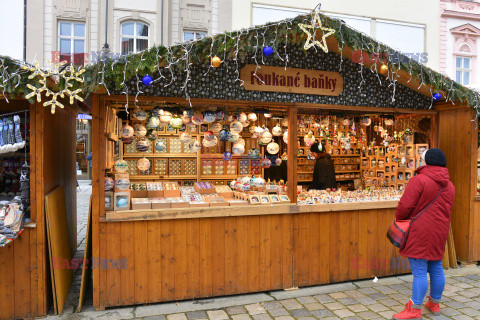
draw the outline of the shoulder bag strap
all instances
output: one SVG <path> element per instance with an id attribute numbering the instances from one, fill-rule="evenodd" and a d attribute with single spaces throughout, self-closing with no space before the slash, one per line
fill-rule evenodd
<path id="1" fill-rule="evenodd" d="M 445 185 L 441 187 L 436 196 L 428 205 L 419 212 L 416 216 L 411 218 L 412 222 L 417 219 L 433 204 L 438 198 L 445 187 Z"/>

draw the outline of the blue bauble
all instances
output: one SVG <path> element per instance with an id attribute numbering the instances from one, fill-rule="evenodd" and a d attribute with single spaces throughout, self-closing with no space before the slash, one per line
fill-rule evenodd
<path id="1" fill-rule="evenodd" d="M 223 159 L 226 161 L 230 161 L 232 157 L 232 154 L 228 151 L 227 151 L 223 153 Z"/>
<path id="2" fill-rule="evenodd" d="M 439 101 L 441 98 L 441 94 L 439 93 L 434 93 L 433 96 L 433 100 L 435 101 Z"/>
<path id="3" fill-rule="evenodd" d="M 267 57 L 269 57 L 273 55 L 273 48 L 269 46 L 267 46 L 263 48 L 263 54 Z"/>
<path id="4" fill-rule="evenodd" d="M 143 84 L 146 86 L 151 86 L 153 82 L 153 78 L 149 75 L 147 75 L 149 74 L 145 75 L 142 79 Z"/>
<path id="5" fill-rule="evenodd" d="M 225 129 L 223 129 L 219 132 L 218 136 L 221 142 L 222 141 L 228 141 L 228 140 L 230 136 L 230 131 L 224 128 Z"/>

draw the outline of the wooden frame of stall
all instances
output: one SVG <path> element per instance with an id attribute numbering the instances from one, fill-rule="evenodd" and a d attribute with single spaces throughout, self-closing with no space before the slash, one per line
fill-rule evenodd
<path id="1" fill-rule="evenodd" d="M 296 178 L 294 166 L 289 166 L 288 174 L 289 194 L 292 204 L 270 206 L 153 210 L 140 210 L 106 215 L 104 208 L 105 145 L 109 137 L 105 133 L 105 108 L 108 103 L 125 103 L 125 96 L 93 95 L 93 158 L 101 160 L 93 162 L 93 256 L 97 261 L 97 267 L 93 269 L 94 306 L 98 310 L 108 307 L 227 295 L 322 284 L 406 273 L 410 271 L 407 260 L 400 257 L 397 249 L 390 244 L 385 234 L 394 216 L 397 201 L 383 201 L 367 203 L 296 206 Z M 192 104 L 262 105 L 274 108 L 276 104 L 288 108 L 289 134 L 288 159 L 296 160 L 296 121 L 298 108 L 310 107 L 353 111 L 431 114 L 432 118 L 433 142 L 446 151 L 450 172 L 458 193 L 452 214 L 456 243 L 461 249 L 456 252 L 461 258 L 474 245 L 473 238 L 465 241 L 464 232 L 468 229 L 473 235 L 472 224 L 464 228 L 462 222 L 477 216 L 465 207 L 473 204 L 473 181 L 465 183 L 475 165 L 467 161 L 473 159 L 476 165 L 476 155 L 471 148 L 476 142 L 476 128 L 471 120 L 472 113 L 469 108 L 444 104 L 435 110 L 404 110 L 345 106 L 266 103 L 262 102 L 191 99 Z M 138 97 L 139 101 L 166 102 L 185 102 L 180 98 Z M 467 169 L 459 163 L 460 159 L 468 164 Z M 473 125 L 469 130 L 465 130 L 465 123 Z M 451 121 L 457 119 L 452 132 Z"/>
<path id="2" fill-rule="evenodd" d="M 59 185 L 64 186 L 72 252 L 76 251 L 76 182 L 75 159 L 75 125 L 77 110 L 75 106 L 68 106 L 63 109 L 57 108 L 55 115 L 50 113 L 50 109 L 41 105 L 44 101 L 31 104 L 26 99 L 9 97 L 9 104 L 4 97 L 0 95 L 0 112 L 5 113 L 22 110 L 29 110 L 30 132 L 30 186 L 31 208 L 31 223 L 27 224 L 21 235 L 11 243 L 0 249 L 0 287 L 2 291 L 2 297 L 0 301 L 0 319 L 12 319 L 42 317 L 46 315 L 52 302 L 52 293 L 48 255 L 45 213 L 45 196 Z"/>

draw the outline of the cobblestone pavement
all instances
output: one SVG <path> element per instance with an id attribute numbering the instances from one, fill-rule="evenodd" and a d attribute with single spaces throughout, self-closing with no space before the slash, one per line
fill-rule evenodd
<path id="1" fill-rule="evenodd" d="M 375 282 L 369 280 L 303 288 L 291 291 L 276 291 L 216 298 L 118 308 L 107 309 L 103 311 L 95 311 L 92 304 L 91 289 L 81 313 L 75 313 L 78 301 L 81 273 L 77 272 L 74 277 L 74 283 L 61 316 L 50 316 L 46 319 L 70 319 L 74 320 L 93 319 L 134 319 L 157 320 L 279 320 L 354 319 L 391 319 L 392 315 L 403 309 L 411 294 L 412 275 L 382 278 Z M 447 319 L 463 320 L 472 319 L 480 319 L 480 267 L 469 267 L 446 270 L 446 286 L 441 306 L 442 315 L 434 317 L 424 308 L 423 312 L 424 318 L 440 320 Z M 78 197 L 78 241 L 79 245 L 76 257 L 83 257 L 89 198 L 92 187 L 81 181 Z"/>

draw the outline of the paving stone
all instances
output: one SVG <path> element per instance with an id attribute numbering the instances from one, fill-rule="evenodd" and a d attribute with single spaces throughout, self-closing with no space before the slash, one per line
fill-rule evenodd
<path id="1" fill-rule="evenodd" d="M 463 302 L 461 303 L 471 301 L 471 298 L 468 298 L 464 296 L 460 295 L 459 295 L 454 296 L 448 297 L 451 299 L 458 302 Z M 458 293 L 460 294 L 460 292 Z"/>
<path id="2" fill-rule="evenodd" d="M 367 296 L 363 293 L 357 290 L 348 290 L 350 291 L 345 291 L 345 295 L 346 294 L 354 299 L 366 298 Z"/>
<path id="3" fill-rule="evenodd" d="M 362 320 L 362 318 L 355 316 L 351 317 L 344 318 L 344 320 Z"/>
<path id="4" fill-rule="evenodd" d="M 377 286 L 374 288 L 382 293 L 387 294 L 389 294 L 393 293 L 397 292 L 397 291 L 387 286 Z"/>
<path id="5" fill-rule="evenodd" d="M 349 297 L 347 298 L 341 298 L 337 300 L 340 303 L 346 306 L 354 304 L 357 304 L 358 302 L 358 300 L 353 299 Z"/>
<path id="6" fill-rule="evenodd" d="M 186 315 L 189 320 L 203 319 L 207 318 L 207 313 L 204 311 L 193 311 L 191 312 L 187 312 Z"/>
<path id="7" fill-rule="evenodd" d="M 297 299 L 299 303 L 304 304 L 304 305 L 309 303 L 313 303 L 317 302 L 316 299 L 311 296 L 306 296 L 308 297 L 298 297 Z"/>
<path id="8" fill-rule="evenodd" d="M 321 294 L 323 295 L 317 295 L 313 297 L 318 300 L 321 303 L 328 303 L 336 301 L 330 297 L 330 296 L 326 294 Z"/>
<path id="9" fill-rule="evenodd" d="M 354 313 L 347 309 L 338 309 L 340 310 L 335 310 L 333 311 L 338 317 L 343 318 L 350 317 L 355 315 Z"/>
<path id="10" fill-rule="evenodd" d="M 324 306 L 321 304 L 317 302 L 313 303 L 307 304 L 304 304 L 304 306 L 305 308 L 311 311 L 316 310 L 324 309 Z"/>
<path id="11" fill-rule="evenodd" d="M 383 305 L 379 303 L 375 304 L 373 304 L 368 306 L 369 309 L 373 311 L 379 313 L 377 312 L 389 310 L 389 308 L 384 305 Z"/>
<path id="12" fill-rule="evenodd" d="M 373 299 L 376 300 L 384 299 L 389 298 L 388 296 L 382 293 L 372 293 L 374 294 L 369 294 L 368 296 Z"/>
<path id="13" fill-rule="evenodd" d="M 469 316 L 465 315 L 457 315 L 456 317 L 455 315 L 455 320 L 472 320 L 473 318 Z"/>
<path id="14" fill-rule="evenodd" d="M 248 314 L 235 314 L 231 316 L 232 320 L 251 320 L 250 315 Z"/>
<path id="15" fill-rule="evenodd" d="M 472 301 L 468 302 L 463 303 L 467 306 L 477 310 L 480 310 L 480 302 L 478 301 Z"/>
<path id="16" fill-rule="evenodd" d="M 253 304 L 247 305 L 245 307 L 247 310 L 249 314 L 254 315 L 259 314 L 266 313 L 265 307 L 264 309 L 258 302 L 257 304 Z"/>
<path id="17" fill-rule="evenodd" d="M 361 312 L 356 315 L 360 317 L 363 319 L 373 319 L 378 317 L 378 314 L 375 313 L 371 311 L 367 311 L 365 312 Z"/>
<path id="18" fill-rule="evenodd" d="M 347 306 L 349 309 L 356 313 L 370 310 L 368 308 L 361 304 L 354 304 L 356 305 L 351 305 Z"/>
<path id="19" fill-rule="evenodd" d="M 378 302 L 388 307 L 395 305 L 399 305 L 399 302 L 397 300 L 393 299 L 383 299 Z"/>
<path id="20" fill-rule="evenodd" d="M 342 298 L 346 298 L 348 297 L 345 293 L 341 292 L 335 292 L 337 293 L 333 293 L 329 294 L 331 298 L 336 299 Z"/>
<path id="21" fill-rule="evenodd" d="M 297 320 L 316 320 L 316 318 L 312 317 L 301 317 L 297 318 Z"/>
<path id="22" fill-rule="evenodd" d="M 276 317 L 275 320 L 295 320 L 293 317 L 289 316 L 279 316 L 281 317 Z"/>
<path id="23" fill-rule="evenodd" d="M 334 315 L 331 311 L 326 309 L 321 309 L 323 310 L 318 310 L 312 311 L 312 313 L 315 317 L 320 319 L 321 318 L 329 317 L 330 316 L 334 316 Z"/>
<path id="24" fill-rule="evenodd" d="M 260 314 L 254 315 L 251 317 L 255 320 L 270 320 L 273 318 L 270 315 L 265 313 L 266 314 Z"/>
<path id="25" fill-rule="evenodd" d="M 480 280 L 480 275 L 478 274 L 473 274 L 471 275 L 466 275 L 463 277 L 473 280 Z"/>
<path id="26" fill-rule="evenodd" d="M 267 311 L 271 314 L 271 315 L 275 317 L 282 316 L 286 316 L 290 315 L 288 311 L 284 308 L 274 308 L 276 309 L 271 309 Z"/>
<path id="27" fill-rule="evenodd" d="M 459 309 L 457 310 L 469 316 L 478 316 L 480 315 L 480 311 L 476 310 L 472 308 L 461 308 L 463 309 Z"/>
<path id="28" fill-rule="evenodd" d="M 307 317 L 312 316 L 311 312 L 305 308 L 300 308 L 302 309 L 296 309 L 290 310 L 291 315 L 296 318 L 303 317 Z"/>
<path id="29" fill-rule="evenodd" d="M 280 303 L 282 303 L 286 309 L 291 310 L 295 309 L 299 309 L 303 308 L 301 304 L 295 299 L 288 299 L 286 300 L 281 300 Z"/>
<path id="30" fill-rule="evenodd" d="M 234 307 L 230 307 L 226 308 L 227 313 L 231 315 L 242 314 L 247 312 L 245 308 L 246 307 L 240 306 L 232 306 Z M 266 301 L 264 304 L 267 303 Z"/>
<path id="31" fill-rule="evenodd" d="M 397 313 L 391 310 L 386 310 L 388 311 L 384 311 L 378 312 L 378 314 L 385 318 L 390 319 L 392 318 L 393 314 Z"/>
<path id="32" fill-rule="evenodd" d="M 461 309 L 459 308 L 463 308 L 467 307 L 463 304 L 459 302 L 454 301 L 451 301 L 443 303 L 447 306 L 451 307 L 452 308 Z"/>
<path id="33" fill-rule="evenodd" d="M 378 293 L 378 291 L 373 288 L 361 288 L 363 289 L 359 289 L 358 291 L 367 295 L 375 293 Z"/>
<path id="34" fill-rule="evenodd" d="M 178 314 L 173 314 L 167 315 L 167 319 L 170 320 L 187 320 L 186 314 L 184 313 L 176 313 Z"/>
<path id="35" fill-rule="evenodd" d="M 331 302 L 333 303 L 328 303 L 324 304 L 325 307 L 331 310 L 335 310 L 344 308 L 345 307 L 341 304 L 337 302 Z"/>
<path id="36" fill-rule="evenodd" d="M 361 299 L 357 299 L 359 300 L 357 301 L 363 305 L 367 305 L 366 306 L 377 303 L 377 301 L 369 297 L 367 298 Z"/>
<path id="37" fill-rule="evenodd" d="M 262 306 L 267 310 L 269 310 L 279 308 L 283 308 L 283 306 L 280 302 L 276 301 L 270 301 L 262 303 Z"/>
<path id="38" fill-rule="evenodd" d="M 156 315 L 158 316 L 153 316 L 145 317 L 144 320 L 165 320 L 165 316 L 163 315 Z"/>
<path id="39" fill-rule="evenodd" d="M 214 320 L 225 320 L 229 319 L 228 315 L 227 314 L 224 310 L 214 310 L 210 311 L 207 311 L 208 317 L 209 319 Z"/>

